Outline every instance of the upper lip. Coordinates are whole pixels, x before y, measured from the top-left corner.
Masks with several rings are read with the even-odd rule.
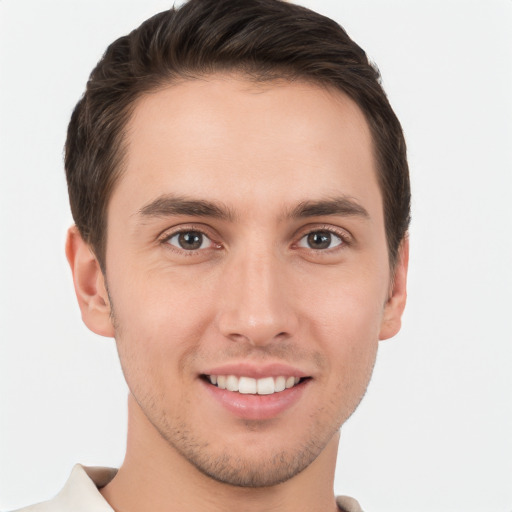
[[[234,375],[238,377],[244,376],[252,378],[275,377],[283,376],[286,377],[298,377],[302,378],[311,376],[295,367],[283,363],[259,364],[244,362],[238,363],[230,363],[208,369],[202,372],[203,375]]]

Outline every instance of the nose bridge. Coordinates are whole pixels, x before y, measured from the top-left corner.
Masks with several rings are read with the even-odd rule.
[[[283,269],[282,264],[272,246],[260,244],[257,248],[241,251],[237,254],[233,254],[225,271],[225,282],[219,317],[219,327],[224,335],[233,339],[243,338],[254,344],[265,344],[279,337],[287,337],[293,334],[296,326],[296,320],[291,303],[290,290],[284,281]]]

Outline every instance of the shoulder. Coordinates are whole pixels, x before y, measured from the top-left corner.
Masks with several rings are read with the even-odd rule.
[[[348,496],[337,496],[336,501],[337,505],[341,512],[363,512],[363,510],[359,504],[357,500]]]
[[[118,470],[111,468],[87,467],[77,464],[74,467],[68,480],[63,488],[53,499],[16,510],[16,512],[113,512],[113,510],[102,496],[98,489],[108,483],[115,475]]]

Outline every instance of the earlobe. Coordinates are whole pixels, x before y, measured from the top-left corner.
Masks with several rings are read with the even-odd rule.
[[[379,336],[379,340],[383,340],[388,339],[396,335],[399,331],[401,327],[401,318],[405,307],[407,296],[407,280],[409,253],[409,240],[406,235],[399,248],[398,258],[395,269],[394,276],[388,300],[385,305],[381,328]]]
[[[72,226],[68,231],[66,242],[66,255],[72,272],[75,290],[83,321],[90,330],[101,336],[114,337],[114,330],[111,317],[111,308],[103,274],[98,261],[91,248],[82,238],[76,226]]]

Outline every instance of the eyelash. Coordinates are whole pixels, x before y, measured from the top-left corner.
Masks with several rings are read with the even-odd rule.
[[[324,249],[304,248],[317,254],[328,255],[337,251],[339,251],[352,244],[352,239],[348,232],[339,228],[334,227],[330,225],[317,225],[315,226],[309,226],[302,231],[298,240],[294,245],[298,245],[304,238],[314,233],[328,233],[335,236],[341,240],[341,243],[331,248]]]
[[[193,256],[208,251],[222,248],[222,243],[214,241],[216,237],[208,233],[204,226],[197,226],[191,225],[189,226],[184,226],[170,232],[168,231],[158,237],[158,241],[167,248],[185,256]],[[324,232],[333,235],[341,240],[342,242],[333,247],[325,249],[318,249],[303,247],[299,247],[317,254],[323,254],[327,255],[340,250],[352,244],[352,237],[344,230],[328,225],[319,225],[317,226],[310,226],[302,230],[299,235],[297,241],[293,243],[293,247],[298,247],[298,244],[306,237],[314,233],[320,233]],[[183,233],[190,233],[197,232],[210,240],[212,247],[194,250],[181,249],[171,244],[169,240]]]
[[[215,237],[208,233],[204,226],[183,226],[176,230],[167,231],[162,235],[158,237],[158,241],[168,249],[176,252],[182,255],[189,256],[193,256],[207,251],[221,248],[223,245],[215,241]],[[184,233],[190,233],[195,232],[200,234],[207,238],[211,243],[212,247],[195,250],[189,250],[181,249],[171,244],[170,241],[174,237]]]

